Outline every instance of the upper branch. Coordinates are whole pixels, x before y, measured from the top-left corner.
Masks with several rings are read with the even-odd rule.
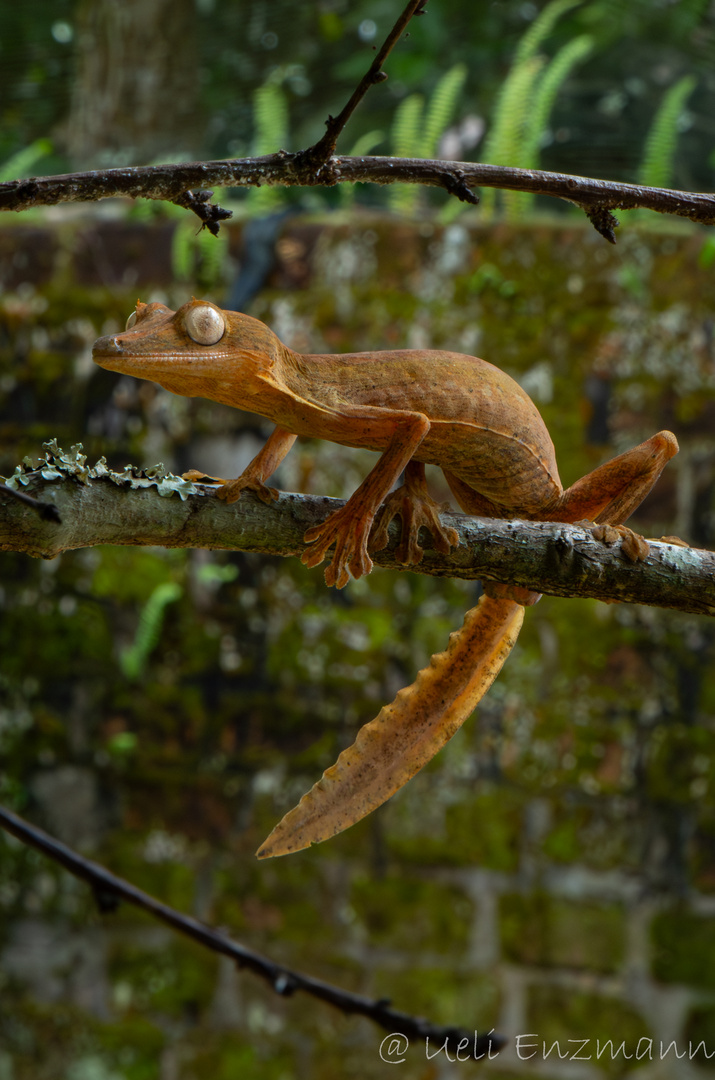
[[[226,505],[209,485],[192,484],[154,469],[145,474],[129,469],[118,475],[105,469],[94,479],[84,467],[73,472],[56,463],[42,473],[24,474],[35,497],[54,502],[61,517],[61,524],[43,520],[34,509],[9,498],[0,502],[0,547],[50,559],[65,550],[105,543],[252,551],[284,556],[299,556],[306,548],[303,537],[307,529],[320,523],[341,504],[340,500],[283,493],[270,507],[246,492],[238,504]],[[692,613],[715,615],[715,553],[653,541],[650,555],[644,563],[630,563],[618,546],[611,547],[594,538],[588,527],[558,523],[471,518],[461,514],[446,514],[443,521],[458,531],[460,543],[448,556],[437,553],[426,539],[424,561],[409,568],[413,572],[468,579],[491,579],[554,595],[640,603]],[[394,522],[390,530],[392,541],[386,550],[372,553],[376,565],[404,569],[395,558],[399,528]]]
[[[337,117],[329,116],[326,122],[326,132],[319,142],[299,154],[300,160],[307,165],[318,167],[325,164],[334,152],[339,136],[353,113],[371,86],[386,80],[388,76],[382,69],[383,64],[413,16],[423,14],[427,0],[410,0],[391,30],[369,69],[363,77],[343,109]]]
[[[715,194],[688,192],[619,183],[558,173],[465,162],[373,156],[359,157],[331,157],[329,171],[302,160],[298,155],[284,152],[259,157],[224,161],[197,162],[101,170],[46,177],[37,177],[0,183],[0,211],[20,211],[37,206],[82,201],[91,201],[118,196],[182,202],[189,191],[206,212],[205,186],[236,187],[275,185],[329,186],[343,182],[412,183],[440,187],[467,201],[476,201],[472,189],[482,186],[532,193],[566,200],[585,210],[600,232],[609,227],[608,216],[613,209],[645,208],[708,225],[715,224]]]

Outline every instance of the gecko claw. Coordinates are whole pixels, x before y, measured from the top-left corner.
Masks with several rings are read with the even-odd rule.
[[[322,562],[331,547],[335,544],[335,551],[325,571],[325,580],[327,585],[342,588],[347,584],[351,576],[356,579],[368,574],[374,565],[367,552],[367,538],[372,519],[358,518],[352,513],[346,514],[344,507],[334,512],[325,522],[307,530],[304,536],[305,542],[311,545],[301,556],[301,560],[307,567],[312,568]]]
[[[253,491],[262,501],[268,505],[279,497],[279,490],[266,485],[256,477],[240,477],[234,480],[222,482],[223,486],[217,492],[217,497],[229,504],[238,500],[245,489]]]

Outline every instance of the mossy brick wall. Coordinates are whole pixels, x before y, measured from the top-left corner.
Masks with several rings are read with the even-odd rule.
[[[413,1045],[399,1067],[380,1061],[381,1031],[299,996],[286,999],[126,907],[100,917],[86,888],[9,838],[0,836],[0,1080],[151,1080],[157,1078],[469,1076],[487,1068],[507,1077],[641,1075],[668,1078],[708,1076],[715,1047],[715,686],[711,621],[653,610],[546,598],[529,613],[517,648],[475,717],[432,764],[385,807],[334,841],[290,858],[259,864],[252,855],[271,827],[384,703],[443,645],[476,595],[472,585],[379,571],[335,595],[295,560],[115,548],[75,552],[47,564],[6,553],[0,557],[0,793],[3,800],[145,889],[285,963],[442,1023],[503,1032],[508,1046],[492,1063],[447,1065],[444,1054]],[[615,249],[575,220],[524,227],[416,224],[369,216],[314,220],[303,215],[285,223],[271,279],[250,308],[296,349],[329,351],[407,346],[475,352],[511,371],[536,399],[552,431],[565,484],[663,426],[676,431],[682,448],[635,521],[649,535],[676,533],[701,546],[713,546],[715,268],[708,233],[692,230],[649,232],[629,221]],[[223,268],[195,252],[196,281],[176,281],[171,257],[174,222],[82,219],[55,226],[38,219],[0,230],[0,473],[54,435],[122,466],[129,461],[236,474],[268,431],[262,420],[94,369],[88,353],[94,336],[122,325],[138,296],[178,305],[193,293],[218,299],[243,253],[240,228],[227,228]],[[278,480],[284,488],[347,495],[364,477],[371,456],[305,442],[291,453]],[[166,583],[177,584],[155,647],[133,674],[124,672],[121,656],[134,644],[142,605]],[[437,474],[430,478],[441,498],[449,497]]]

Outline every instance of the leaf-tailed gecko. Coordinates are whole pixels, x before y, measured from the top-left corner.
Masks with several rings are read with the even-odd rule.
[[[457,502],[465,513],[493,517],[568,522],[587,521],[618,529],[623,551],[635,561],[647,557],[648,543],[621,525],[643,500],[678,447],[676,437],[666,430],[611,460],[564,490],[559,478],[552,441],[535,404],[511,377],[482,359],[446,351],[404,350],[335,355],[301,355],[288,348],[259,320],[194,299],[175,312],[160,303],[138,303],[123,332],[98,339],[92,357],[102,367],[154,381],[176,394],[204,397],[267,417],[277,425],[263,448],[237,479],[224,482],[218,497],[232,503],[247,489],[269,504],[279,493],[265,484],[300,435],[381,452],[381,457],[345,505],[305,534],[304,564],[316,566],[334,549],[325,572],[326,582],[339,588],[373,568],[367,545],[377,514],[381,512],[370,542],[377,551],[387,543],[387,526],[396,515],[403,519],[398,559],[408,565],[420,561],[419,530],[425,525],[442,553],[457,544],[457,533],[440,522],[439,508],[426,489],[425,464],[440,465]],[[539,595],[522,588],[485,582],[485,593],[447,645],[397,698],[359,731],[355,742],[274,829],[257,854],[262,858],[290,853],[335,835],[380,805],[427,763],[461,726],[492,683],[517,638],[525,610]],[[403,485],[391,490],[404,471]]]

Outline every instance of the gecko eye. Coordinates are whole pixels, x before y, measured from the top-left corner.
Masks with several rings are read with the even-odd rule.
[[[221,314],[214,308],[208,305],[198,305],[189,309],[185,317],[185,326],[188,334],[196,342],[203,345],[213,345],[219,342],[225,331],[225,321]]]
[[[125,330],[131,329],[135,324],[137,320],[137,314],[135,309],[129,316],[126,321]]]

